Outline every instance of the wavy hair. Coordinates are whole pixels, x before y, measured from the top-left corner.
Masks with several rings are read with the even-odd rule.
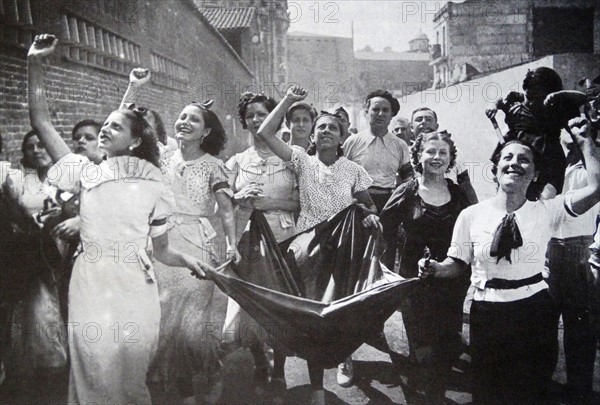
[[[420,162],[420,157],[423,151],[424,145],[427,142],[431,140],[437,140],[445,142],[449,145],[450,161],[447,171],[448,172],[455,166],[457,150],[455,144],[451,138],[451,134],[445,131],[436,132],[421,133],[410,147],[411,157],[411,163],[415,171],[421,174],[423,173],[423,168]]]
[[[263,93],[244,92],[241,96],[238,105],[238,114],[239,120],[242,125],[243,129],[247,129],[246,119],[245,118],[248,106],[254,103],[262,103],[269,113],[273,111],[277,104],[277,101],[273,98],[268,96]]]
[[[131,152],[131,156],[148,161],[157,167],[160,167],[159,161],[160,155],[155,132],[146,119],[147,110],[143,108],[131,108],[119,110],[130,122],[131,130],[131,135],[141,139],[141,144],[133,149]]]

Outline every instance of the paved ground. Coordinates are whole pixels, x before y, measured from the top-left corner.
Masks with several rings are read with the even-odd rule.
[[[422,398],[407,386],[407,377],[419,371],[408,367],[398,370],[393,369],[388,356],[367,345],[363,345],[355,354],[355,385],[349,388],[342,388],[336,384],[336,369],[326,370],[325,377],[326,402],[331,405],[350,404],[420,404]],[[272,401],[269,392],[259,396],[255,394],[252,381],[253,369],[253,361],[250,351],[239,349],[226,357],[224,374],[225,388],[221,401],[222,405],[267,404]],[[0,391],[0,404],[66,404],[66,393],[67,381],[64,375],[57,376],[43,376],[37,383],[19,387],[24,381],[13,382],[4,385]],[[286,395],[286,402],[291,405],[304,405],[310,403],[310,387],[305,360],[293,357],[287,359],[286,372],[288,387]],[[457,363],[452,375],[450,387],[446,394],[449,403],[466,404],[471,402],[468,371],[469,357],[466,352]],[[408,351],[402,323],[401,314],[397,312],[386,322],[385,333],[393,349],[402,352]],[[554,377],[556,383],[553,387],[558,404],[561,391],[566,379],[562,352]],[[153,400],[155,404],[176,404],[180,399],[152,386]],[[595,389],[597,396],[596,403],[600,403],[600,355],[596,361]],[[464,324],[464,334],[468,337],[468,323]]]

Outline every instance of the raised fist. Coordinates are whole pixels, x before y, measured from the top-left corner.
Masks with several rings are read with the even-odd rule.
[[[58,40],[54,35],[50,34],[42,34],[36,36],[28,52],[28,57],[44,57],[54,52],[55,49],[58,42]]]
[[[304,100],[307,96],[308,92],[303,88],[297,85],[293,86],[291,86],[287,91],[285,97],[289,100],[296,102]]]
[[[133,84],[143,85],[149,82],[151,75],[149,69],[143,68],[134,68],[130,73],[129,78],[129,82]]]
[[[591,132],[591,128],[590,123],[585,117],[581,116],[569,120],[568,125],[572,134],[576,139],[578,144],[581,144],[585,138],[590,137]]]

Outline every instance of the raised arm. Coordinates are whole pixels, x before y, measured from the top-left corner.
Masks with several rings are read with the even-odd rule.
[[[267,117],[258,130],[258,134],[272,151],[276,155],[284,161],[290,161],[292,156],[292,149],[284,142],[276,137],[276,133],[279,125],[288,110],[294,102],[300,101],[305,99],[307,95],[307,91],[298,86],[291,86],[284,97],[271,113]]]
[[[573,192],[571,201],[573,211],[577,214],[582,214],[588,210],[600,201],[600,153],[591,136],[591,124],[585,117],[577,117],[569,121],[569,126],[571,133],[575,138],[582,152],[586,168],[587,176],[587,186]]]
[[[69,147],[52,125],[44,90],[44,83],[43,58],[52,53],[55,49],[58,42],[57,38],[49,34],[36,35],[34,42],[30,48],[27,56],[28,76],[28,104],[31,126],[37,132],[40,139],[43,143],[51,159],[55,162],[70,152]]]
[[[121,102],[119,109],[123,109],[127,108],[128,104],[136,103],[138,100],[138,96],[142,86],[149,82],[150,78],[150,72],[148,69],[140,68],[135,68],[130,72],[129,79],[129,84]]]

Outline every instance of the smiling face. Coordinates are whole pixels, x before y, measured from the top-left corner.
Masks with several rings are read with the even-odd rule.
[[[245,120],[247,128],[253,136],[256,136],[259,128],[269,114],[269,112],[263,103],[256,102],[248,105],[246,111],[245,116]]]
[[[370,128],[385,128],[386,132],[389,124],[392,118],[392,111],[390,102],[386,99],[381,97],[375,97],[369,100],[369,105],[367,109],[367,118],[370,124]]]
[[[177,141],[188,142],[201,142],[210,132],[210,128],[205,127],[205,121],[202,112],[200,108],[192,105],[187,105],[181,112],[175,124],[175,138]]]
[[[78,128],[72,137],[74,144],[75,153],[85,156],[92,160],[103,154],[99,147],[98,142],[98,134],[97,127],[90,125],[86,125]]]
[[[113,111],[107,118],[102,126],[98,139],[99,148],[104,151],[107,156],[111,157],[130,154],[130,147],[135,148],[141,144],[141,139],[132,135],[131,130],[131,122],[124,114],[118,111]]]
[[[528,187],[535,177],[536,173],[533,154],[530,148],[524,145],[515,143],[507,146],[502,149],[497,166],[496,178],[499,185],[505,191],[519,192],[526,193]]]
[[[296,108],[292,113],[290,119],[290,130],[293,138],[298,139],[306,139],[310,137],[311,130],[312,124],[312,119],[310,113],[306,109],[300,108]]]
[[[433,111],[427,110],[420,110],[413,114],[411,123],[412,131],[415,137],[422,133],[434,132],[438,129],[438,125],[436,117]]]
[[[315,143],[318,151],[323,150],[333,149],[337,150],[340,144],[340,128],[339,121],[335,117],[329,116],[324,116],[316,120],[315,127]]]
[[[419,161],[423,168],[423,173],[443,175],[447,170],[451,162],[450,145],[445,141],[437,139],[431,139],[422,146],[422,150],[419,157]]]
[[[41,142],[38,137],[34,135],[28,138],[24,146],[25,160],[34,168],[38,168],[46,166],[52,162],[44,146]]]

